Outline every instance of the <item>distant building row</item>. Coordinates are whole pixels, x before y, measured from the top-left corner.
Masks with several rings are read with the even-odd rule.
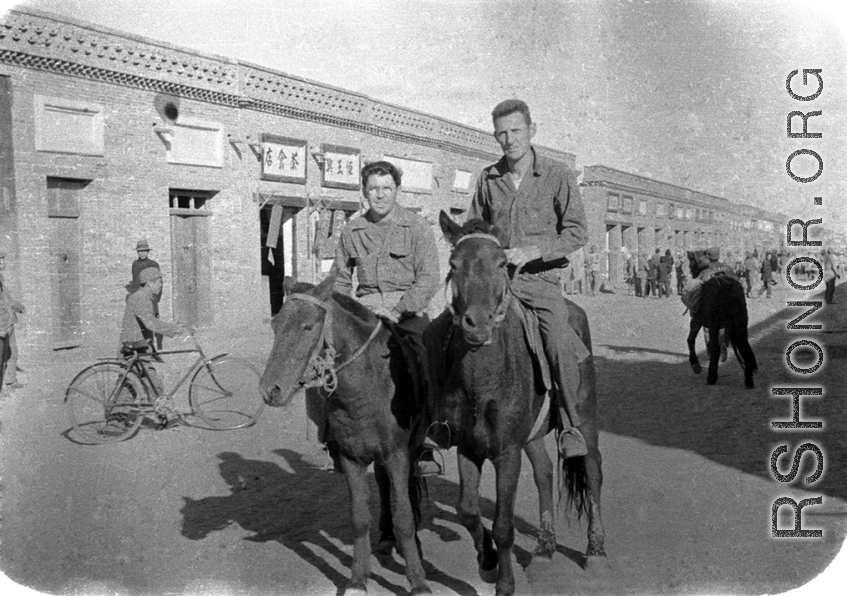
[[[360,208],[358,171],[364,162],[385,158],[398,164],[404,172],[401,202],[435,221],[440,209],[462,218],[479,169],[499,158],[499,150],[490,133],[257,66],[200,53],[36,11],[10,11],[0,22],[0,247],[9,254],[7,277],[29,309],[21,339],[28,348],[53,349],[78,345],[116,345],[135,241],[147,237],[166,280],[162,314],[194,325],[242,325],[267,316],[280,305],[283,274],[314,282],[328,269],[339,227]],[[718,244],[741,249],[782,246],[785,218],[722,199],[602,166],[586,167],[583,182],[591,243],[608,250],[607,269],[615,272],[621,246],[637,252]],[[574,168],[575,155],[542,146],[541,152]],[[440,254],[446,263],[448,247],[439,241]]]

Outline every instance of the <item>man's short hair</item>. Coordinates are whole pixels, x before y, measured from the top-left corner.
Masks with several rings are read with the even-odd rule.
[[[398,168],[392,163],[385,161],[377,161],[368,164],[363,167],[361,171],[361,181],[363,189],[366,187],[369,177],[373,175],[381,176],[390,175],[397,187],[401,187],[401,182],[402,174]]]
[[[529,106],[524,101],[517,99],[508,99],[497,104],[492,111],[492,121],[495,121],[500,118],[516,113],[521,113],[528,125],[532,123]]]

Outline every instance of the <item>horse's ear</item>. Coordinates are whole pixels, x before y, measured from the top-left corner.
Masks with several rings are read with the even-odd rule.
[[[439,216],[439,223],[444,236],[451,245],[455,246],[456,243],[461,235],[462,231],[461,227],[456,223],[446,214],[444,210],[441,210]]]
[[[283,287],[284,295],[288,295],[292,293],[294,287],[297,283],[296,278],[289,276],[285,276],[283,282]]]
[[[334,267],[323,281],[315,288],[314,296],[322,300],[328,300],[334,288],[336,277],[336,270]]]
[[[697,256],[695,252],[693,251],[687,251],[687,254],[689,261],[694,262],[698,261],[697,260]]]

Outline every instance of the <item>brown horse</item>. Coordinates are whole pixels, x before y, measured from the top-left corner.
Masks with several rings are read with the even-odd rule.
[[[373,462],[381,499],[380,545],[383,549],[395,535],[399,542],[399,550],[406,560],[406,575],[414,594],[431,593],[426,580],[415,531],[419,505],[409,471],[413,420],[420,407],[416,402],[409,375],[391,340],[392,334],[369,310],[353,299],[333,292],[334,276],[330,276],[316,287],[285,280],[286,301],[272,321],[276,339],[261,381],[262,390],[266,404],[283,407],[300,390],[309,385],[322,385],[328,418],[351,499],[351,519],[354,535],[353,565],[346,593],[366,591],[371,551],[370,543],[367,468]]]
[[[453,317],[439,317],[424,334],[430,356],[430,373],[435,389],[432,407],[437,420],[445,423],[457,448],[460,485],[459,518],[473,537],[481,576],[490,580],[496,571],[496,594],[512,594],[515,586],[510,557],[514,539],[513,513],[521,462],[521,451],[545,453],[543,439],[551,428],[549,414],[543,414],[546,391],[536,375],[536,368],[526,340],[521,318],[507,303],[512,300],[506,256],[494,229],[476,219],[460,227],[441,211],[440,222],[445,238],[455,247],[450,258],[450,277],[453,293]],[[589,518],[586,567],[605,566],[604,535],[599,509],[602,478],[596,419],[596,398],[593,356],[580,365],[582,381],[579,391],[578,412],[584,423],[579,427],[589,448],[586,456],[562,460],[562,473],[569,503]],[[481,467],[486,459],[492,462],[496,471],[496,511],[491,533],[484,527],[479,516],[478,495]],[[590,334],[584,310],[569,301],[570,323],[590,351]],[[539,415],[547,419],[538,425]],[[442,353],[441,363],[435,359]],[[560,501],[563,488],[560,481]]]
[[[718,365],[720,357],[720,330],[724,331],[727,341],[732,344],[735,355],[744,372],[745,388],[754,389],[754,374],[757,370],[757,361],[748,337],[748,315],[744,287],[735,277],[720,273],[713,276],[701,285],[699,303],[691,313],[690,329],[687,340],[689,351],[689,362],[694,372],[700,374],[701,368],[696,353],[696,338],[701,326],[706,331],[709,360],[707,384],[716,384],[718,377]],[[692,279],[697,278],[706,267],[702,260],[705,250],[687,251]]]

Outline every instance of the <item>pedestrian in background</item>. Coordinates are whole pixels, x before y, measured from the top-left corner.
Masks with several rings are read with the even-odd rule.
[[[597,284],[601,269],[600,264],[600,258],[595,245],[591,245],[589,252],[586,256],[585,264],[586,278],[587,283],[591,296],[596,296]]]
[[[148,256],[151,250],[147,239],[141,239],[136,244],[137,259],[133,261],[131,273],[132,275],[131,282],[126,287],[128,294],[127,298],[141,287],[140,276],[141,272],[148,268],[155,268],[161,272],[160,264]],[[159,318],[159,302],[161,298],[161,289],[159,294],[154,295],[154,313],[155,317]],[[163,343],[163,335],[159,333],[155,333],[155,347],[161,351]]]
[[[763,259],[760,269],[761,277],[763,284],[758,293],[759,298],[764,292],[767,298],[772,298],[771,284],[772,280],[771,253],[768,252]]]
[[[6,339],[7,356],[0,366],[0,388],[15,389],[23,387],[23,384],[19,383],[17,377],[17,372],[22,371],[18,366],[18,351],[15,330],[15,326],[18,321],[18,315],[26,313],[24,305],[15,299],[7,284],[3,272],[6,267],[6,253],[0,250],[0,282],[3,286],[4,299],[7,303],[11,313],[11,324]],[[5,367],[5,373],[2,372]]]
[[[688,276],[687,276],[684,264],[685,262],[683,253],[678,252],[676,262],[675,260],[676,282],[677,294],[682,295],[683,290]]]
[[[823,268],[824,274],[823,278],[825,282],[825,302],[828,304],[837,304],[834,298],[836,279],[840,279],[841,275],[836,265],[832,249],[826,249],[821,251],[823,259]]]
[[[4,395],[7,393],[3,382],[4,378],[4,373],[9,356],[9,340],[11,332],[13,328],[13,312],[10,301],[5,291],[2,281],[0,281],[0,395]]]
[[[745,270],[744,277],[746,284],[746,296],[749,298],[753,298],[752,293],[753,281],[757,278],[760,267],[757,259],[749,252],[747,252],[744,262],[744,268]]]

